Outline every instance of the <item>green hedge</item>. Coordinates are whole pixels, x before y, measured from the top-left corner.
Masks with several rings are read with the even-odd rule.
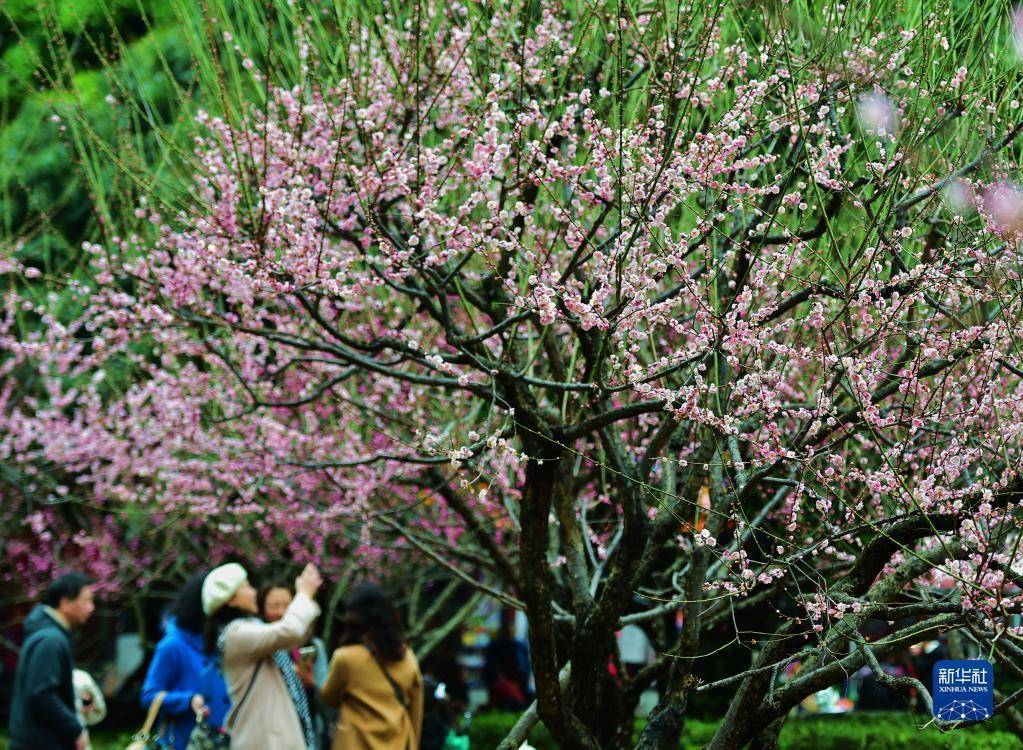
[[[926,723],[926,717],[903,714],[860,714],[847,716],[794,717],[785,723],[781,739],[781,747],[785,750],[905,750],[912,748],[925,748],[929,750],[1007,750],[1021,748],[1021,742],[1009,730],[1004,720],[996,719],[983,724],[943,733],[932,726],[922,730],[917,727]]]
[[[1020,740],[1009,731],[1004,721],[997,719],[987,723],[943,734],[932,726],[922,730],[917,727],[926,723],[926,718],[902,713],[892,714],[861,713],[835,716],[793,717],[786,722],[782,732],[780,745],[782,750],[915,750],[920,747],[929,750],[1018,750],[1021,746]],[[493,713],[475,716],[470,734],[473,750],[491,750],[505,737],[517,719],[517,715]],[[718,726],[715,721],[689,720],[679,750],[698,750],[710,740]],[[540,750],[559,750],[547,730],[540,725],[530,736],[530,744]],[[642,727],[642,722],[637,722],[637,733]]]
[[[786,722],[781,738],[781,750],[1018,750],[1022,744],[1008,729],[1004,721],[998,718],[983,724],[943,734],[933,727],[921,730],[916,727],[925,723],[925,718],[901,714],[860,713],[843,716],[794,717]],[[506,735],[518,718],[516,714],[490,713],[474,716],[470,734],[472,750],[492,750]],[[716,722],[690,719],[678,750],[698,750],[710,740],[716,728]],[[93,741],[94,750],[123,750],[130,739],[129,733],[100,732],[95,734]],[[540,750],[559,750],[545,728],[539,726],[530,737],[530,744]],[[6,738],[0,736],[0,750],[7,750]],[[637,732],[643,723],[637,722]]]

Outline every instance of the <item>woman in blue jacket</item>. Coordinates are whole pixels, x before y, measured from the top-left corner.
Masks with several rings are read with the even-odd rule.
[[[190,734],[195,726],[197,713],[204,712],[211,727],[222,727],[230,702],[222,676],[204,650],[203,632],[205,623],[201,600],[201,593],[205,572],[194,576],[187,581],[179,594],[165,628],[163,637],[157,645],[142,688],[141,703],[147,709],[160,692],[165,692],[157,724],[164,740],[176,750],[185,750]]]

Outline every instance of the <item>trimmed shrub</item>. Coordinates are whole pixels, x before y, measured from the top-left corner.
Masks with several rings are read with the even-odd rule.
[[[1018,750],[1022,744],[1007,728],[1004,722],[997,719],[987,723],[944,733],[931,726],[925,729],[917,728],[927,722],[925,717],[906,714],[860,713],[834,716],[792,717],[785,723],[780,740],[781,750],[915,750],[920,747],[929,750]],[[474,716],[470,737],[472,750],[492,750],[508,733],[518,718],[517,714],[487,713]],[[711,739],[717,726],[717,722],[695,719],[687,721],[679,750],[699,750]],[[539,750],[559,750],[546,728],[540,725],[530,734],[529,743]],[[637,735],[644,722],[637,721]]]

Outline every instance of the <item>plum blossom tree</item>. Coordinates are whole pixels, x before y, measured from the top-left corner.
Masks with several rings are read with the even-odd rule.
[[[45,307],[8,294],[5,373],[33,372],[42,394],[5,393],[3,456],[20,464],[55,466],[75,479],[75,493],[104,508],[143,505],[205,521],[349,540],[341,555],[388,561],[412,553],[527,613],[538,700],[505,744],[510,748],[539,718],[564,748],[631,747],[633,711],[654,680],[661,695],[637,746],[674,747],[693,696],[723,691],[728,710],[710,748],[774,747],[784,716],[804,698],[912,643],[955,630],[1015,673],[1023,650],[1020,532],[1023,363],[1018,343],[1023,196],[1013,182],[1021,121],[990,72],[968,66],[935,74],[929,60],[992,46],[997,28],[970,28],[949,8],[913,24],[831,5],[802,21],[784,2],[748,26],[722,4],[555,5],[523,1],[493,4],[428,3],[333,25],[286,10],[273,17],[298,38],[295,70],[275,63],[269,49],[243,50],[255,102],[241,113],[198,113],[191,190],[182,200],[151,193],[89,250],[94,280],[75,287],[82,313],[63,323]],[[649,624],[660,656],[633,676],[608,672],[622,623]],[[704,672],[710,636],[725,627],[735,669],[722,675]],[[209,21],[221,65],[236,60],[225,21]],[[13,324],[24,306],[45,324],[26,337]],[[866,625],[888,622],[888,635],[870,641]],[[896,683],[929,701],[926,685]],[[777,677],[796,661],[801,670],[784,684]],[[662,626],[678,610],[680,629]]]

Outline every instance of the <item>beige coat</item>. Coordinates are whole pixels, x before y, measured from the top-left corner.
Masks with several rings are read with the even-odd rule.
[[[340,708],[340,716],[333,743],[333,750],[418,750],[423,718],[423,682],[418,663],[411,649],[407,648],[403,660],[386,665],[387,671],[403,693],[410,707],[408,711],[399,703],[392,686],[367,648],[360,645],[340,647],[333,654],[327,679],[321,690],[321,697],[327,705]]]
[[[301,724],[282,675],[273,658],[273,653],[280,649],[291,649],[304,643],[313,623],[320,612],[319,606],[306,595],[297,594],[281,620],[274,623],[266,623],[249,620],[236,620],[226,627],[223,661],[224,675],[233,706],[227,717],[227,728],[230,733],[232,750],[307,750]],[[256,666],[262,663],[248,696],[242,705],[238,706],[247,690]]]

